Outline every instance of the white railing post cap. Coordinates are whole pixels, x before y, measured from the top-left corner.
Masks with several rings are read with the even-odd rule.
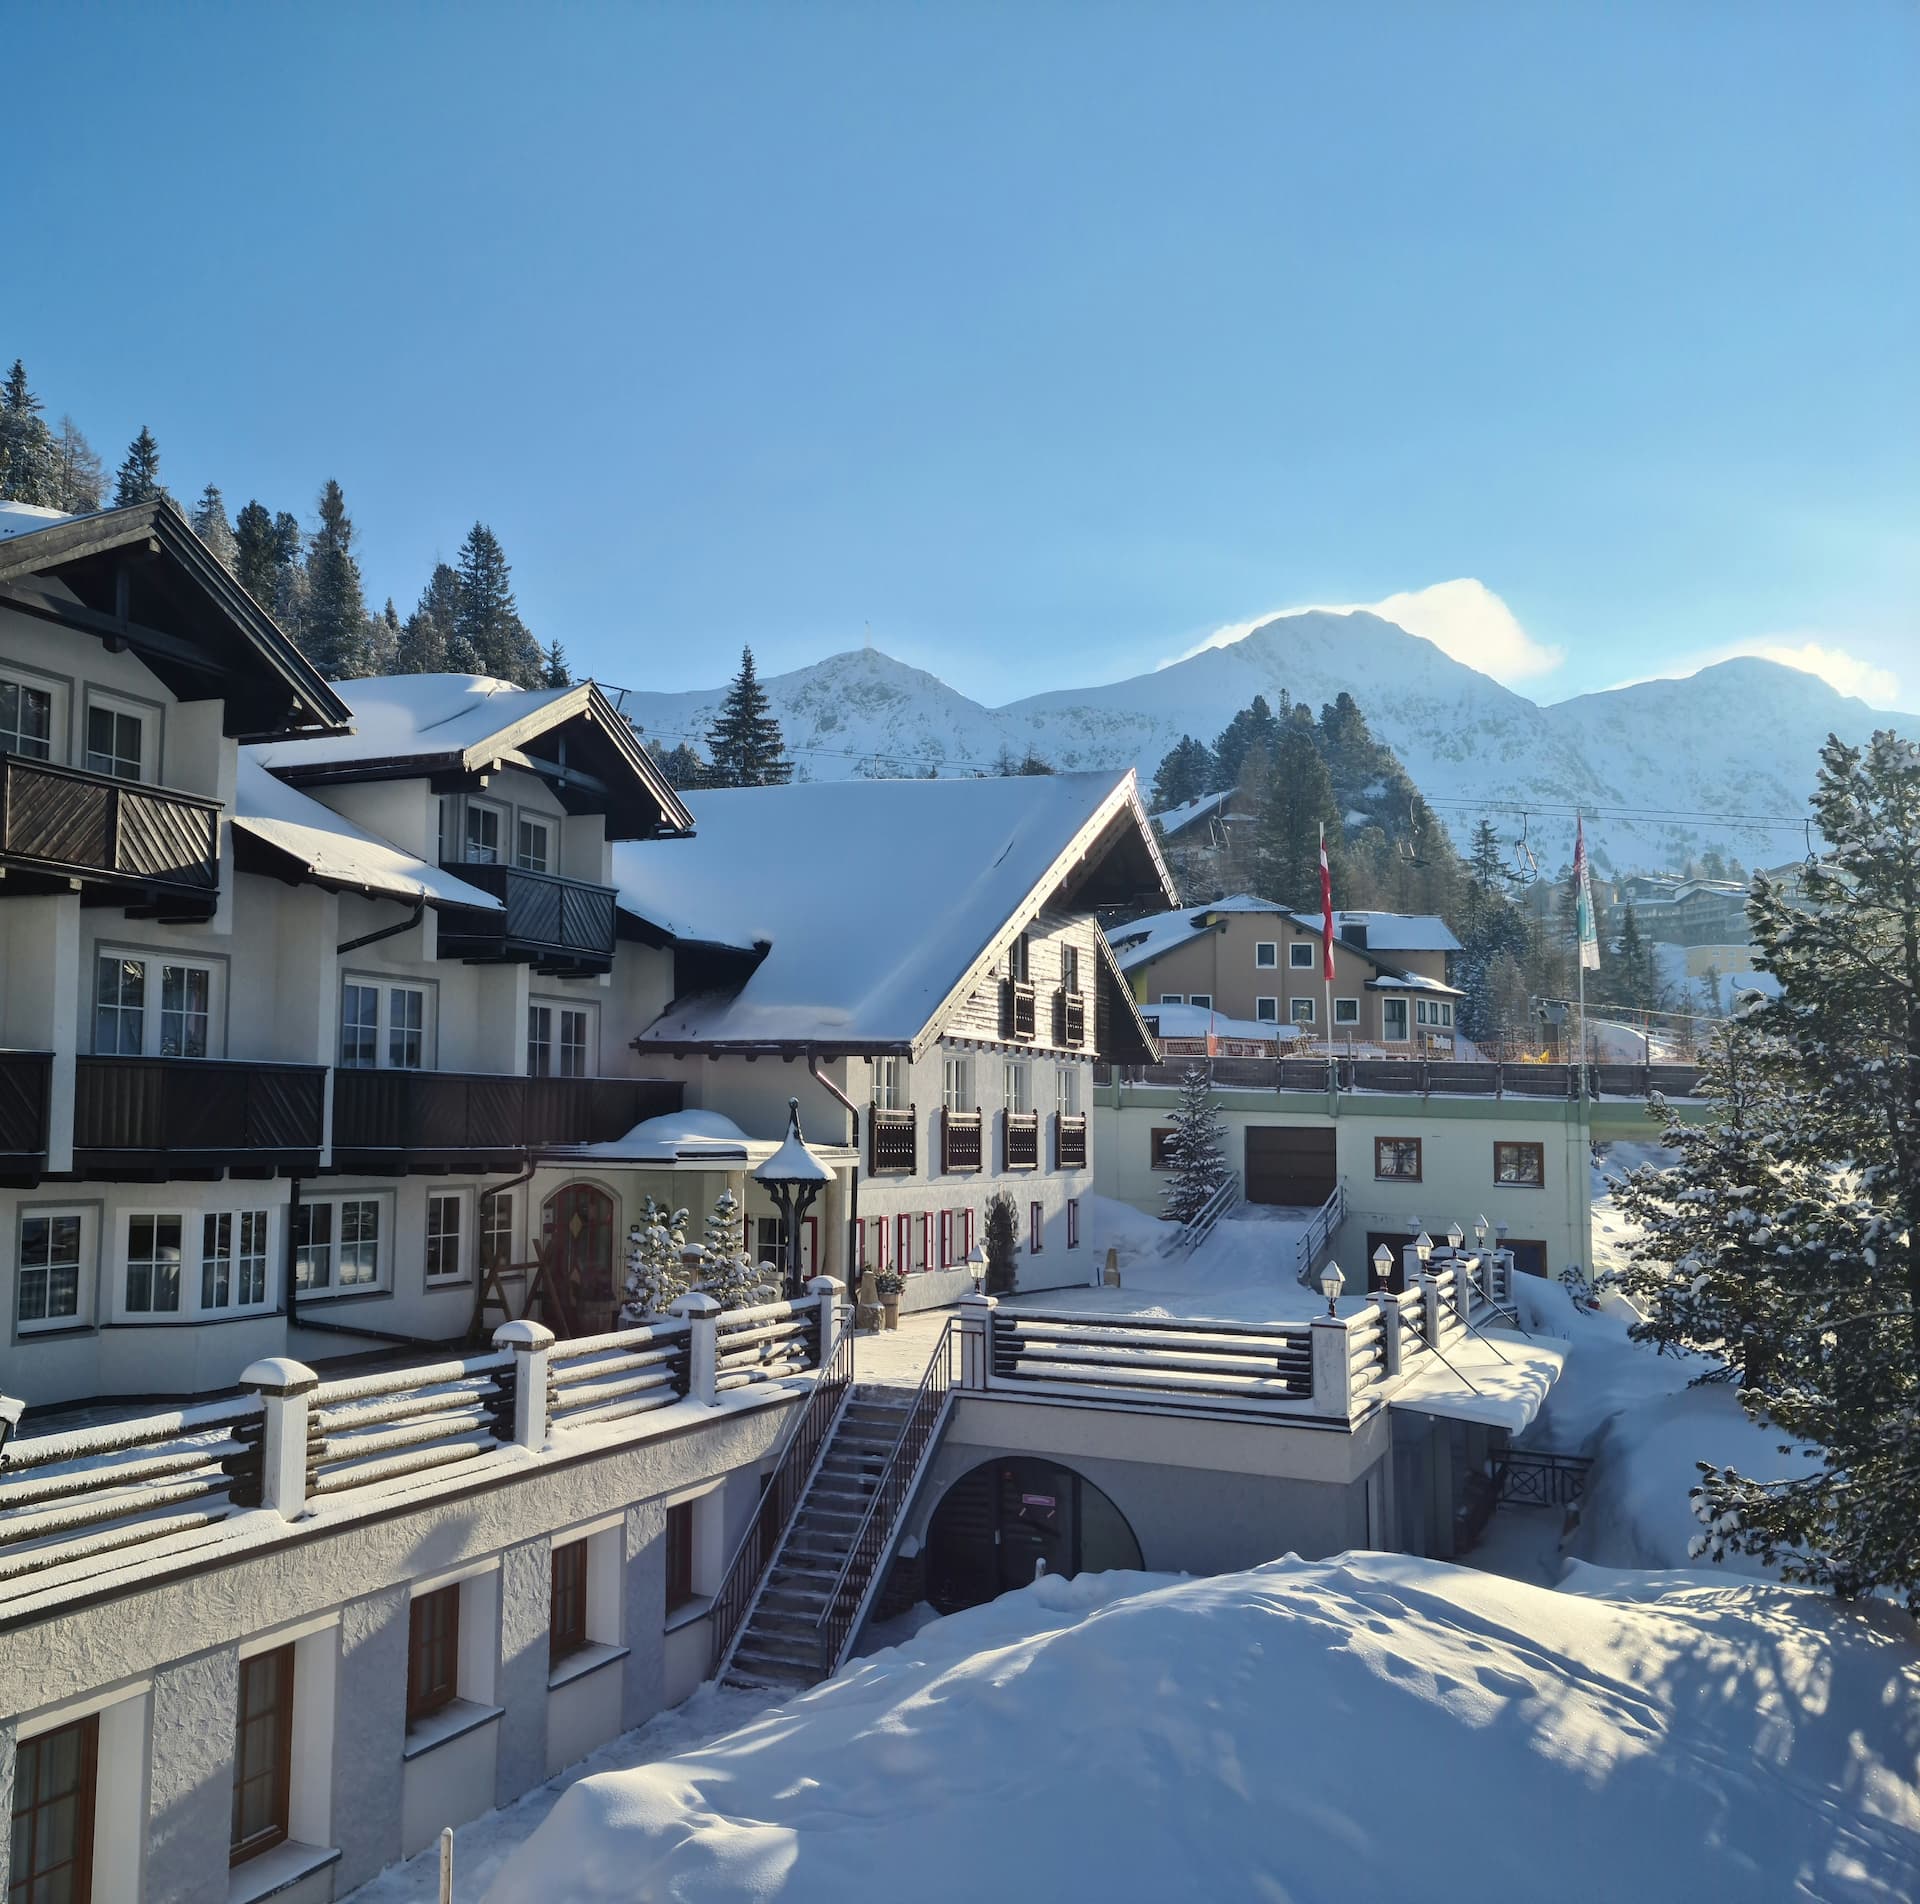
[[[270,1395],[298,1395],[308,1393],[317,1388],[320,1377],[310,1367],[292,1358],[274,1356],[259,1359],[248,1366],[240,1377],[242,1385]]]
[[[994,1310],[999,1306],[998,1298],[983,1293],[969,1292],[958,1298],[958,1306],[964,1309],[981,1309]]]
[[[830,1275],[823,1274],[810,1279],[806,1286],[808,1293],[816,1297],[832,1294],[838,1294],[845,1288],[841,1280]]]
[[[539,1322],[525,1317],[508,1321],[496,1327],[492,1339],[495,1349],[527,1353],[549,1348],[556,1339],[554,1331]]]
[[[707,1292],[696,1290],[684,1293],[669,1304],[669,1313],[675,1316],[691,1318],[703,1318],[721,1314],[721,1304]]]

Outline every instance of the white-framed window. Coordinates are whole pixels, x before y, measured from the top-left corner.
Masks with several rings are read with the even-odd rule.
[[[943,1105],[946,1110],[956,1112],[970,1111],[975,1108],[971,1059],[965,1055],[951,1054],[945,1057],[943,1064]]]
[[[1056,1069],[1056,1111],[1063,1116],[1079,1115],[1082,1107],[1081,1090],[1081,1073],[1078,1067],[1063,1065]]]
[[[1293,941],[1289,947],[1289,963],[1291,969],[1302,970],[1311,970],[1315,963],[1315,948],[1312,941]]]
[[[1309,997],[1300,997],[1289,1000],[1289,1014],[1291,1022],[1298,1025],[1309,1025],[1315,1022],[1315,1001]]]
[[[1382,1016],[1382,1036],[1384,1042],[1405,1042],[1409,1039],[1408,1001],[1403,997],[1383,997],[1381,1002]]]
[[[365,977],[350,977],[342,981],[340,1051],[339,1062],[342,1068],[378,1068],[423,1069],[428,1058],[431,1029],[430,987],[416,984],[394,984]]]
[[[467,863],[496,864],[502,860],[503,811],[487,802],[469,798],[465,804],[464,835],[464,857]]]
[[[873,1059],[873,1101],[877,1108],[890,1111],[900,1111],[906,1109],[904,1065],[898,1056]]]
[[[1278,949],[1277,942],[1256,942],[1254,950],[1256,968],[1263,969],[1276,968],[1278,963]]]
[[[1210,1011],[1213,1007],[1213,998],[1211,994],[1194,993],[1189,995],[1187,1002],[1193,1007]]]
[[[31,1207],[20,1212],[16,1261],[16,1323],[22,1332],[73,1325],[84,1320],[82,1262],[88,1239],[89,1216],[85,1210]]]
[[[1278,1022],[1279,1014],[1279,1001],[1277,997],[1269,996],[1260,996],[1255,999],[1256,1008],[1255,1017],[1257,1022],[1271,1023]]]
[[[181,1273],[184,1220],[179,1213],[135,1213],[128,1218],[125,1272],[125,1309],[128,1314],[176,1313],[181,1307]]]
[[[483,1192],[480,1198],[478,1227],[479,1261],[484,1268],[513,1261],[516,1241],[515,1196],[513,1190],[491,1190]]]
[[[1008,954],[1008,977],[1015,982],[1028,982],[1030,978],[1030,934],[1023,932],[1016,935],[1009,945]]]
[[[54,728],[54,696],[51,688],[40,687],[16,677],[0,675],[0,753],[11,753],[42,760],[51,759]]]
[[[230,1212],[209,1212],[203,1216],[200,1288],[200,1309],[206,1313],[258,1307],[267,1301],[269,1212],[262,1209]]]
[[[432,1191],[427,1198],[425,1250],[425,1278],[430,1282],[459,1279],[465,1272],[462,1241],[464,1194],[456,1191]]]
[[[1069,943],[1061,946],[1061,982],[1063,990],[1070,994],[1077,994],[1080,990],[1080,948]]]
[[[515,863],[520,869],[541,873],[551,872],[551,826],[547,820],[520,817],[517,823]]]
[[[306,1293],[378,1287],[383,1279],[381,1244],[383,1213],[380,1197],[351,1196],[301,1202],[294,1220],[295,1284]]]
[[[1357,1026],[1360,1021],[1360,1002],[1358,998],[1348,997],[1334,999],[1334,1025],[1339,1026]]]
[[[527,1047],[528,1075],[536,1077],[557,1076],[574,1077],[591,1075],[591,1028],[589,1008],[535,1003],[529,1005]]]
[[[1438,1028],[1450,1027],[1453,1020],[1453,1009],[1451,1001],[1419,999],[1415,1001],[1415,1021],[1417,1025]]]
[[[158,1056],[203,1058],[214,1054],[217,992],[223,969],[217,964],[170,956],[101,949],[96,956],[93,1051],[97,1055]]]
[[[1032,1068],[1026,1063],[1009,1061],[1003,1065],[1003,1102],[1007,1112],[1019,1114],[1032,1110]]]
[[[1177,993],[1161,993],[1156,1002],[1163,1005],[1183,1005],[1186,1001],[1184,995]]]
[[[150,763],[150,712],[89,692],[87,699],[85,727],[85,765],[89,771],[127,781],[139,781],[152,778]]]

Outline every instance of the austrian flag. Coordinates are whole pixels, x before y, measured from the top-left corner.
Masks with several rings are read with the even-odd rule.
[[[1322,823],[1319,838],[1319,863],[1323,921],[1323,978],[1329,982],[1335,977],[1334,957],[1334,939],[1335,933],[1331,890],[1330,869],[1325,840],[1324,827]]]

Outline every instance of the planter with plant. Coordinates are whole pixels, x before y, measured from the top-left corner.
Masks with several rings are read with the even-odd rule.
[[[905,1277],[898,1270],[882,1269],[874,1275],[874,1286],[881,1303],[887,1330],[897,1329],[900,1300],[905,1287]]]

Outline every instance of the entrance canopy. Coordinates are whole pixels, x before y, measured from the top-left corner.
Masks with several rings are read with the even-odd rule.
[[[1390,1406],[1505,1429],[1517,1435],[1534,1421],[1564,1366],[1571,1345],[1563,1339],[1499,1330],[1448,1340],[1444,1360],[1433,1352],[1421,1355],[1389,1398]]]

